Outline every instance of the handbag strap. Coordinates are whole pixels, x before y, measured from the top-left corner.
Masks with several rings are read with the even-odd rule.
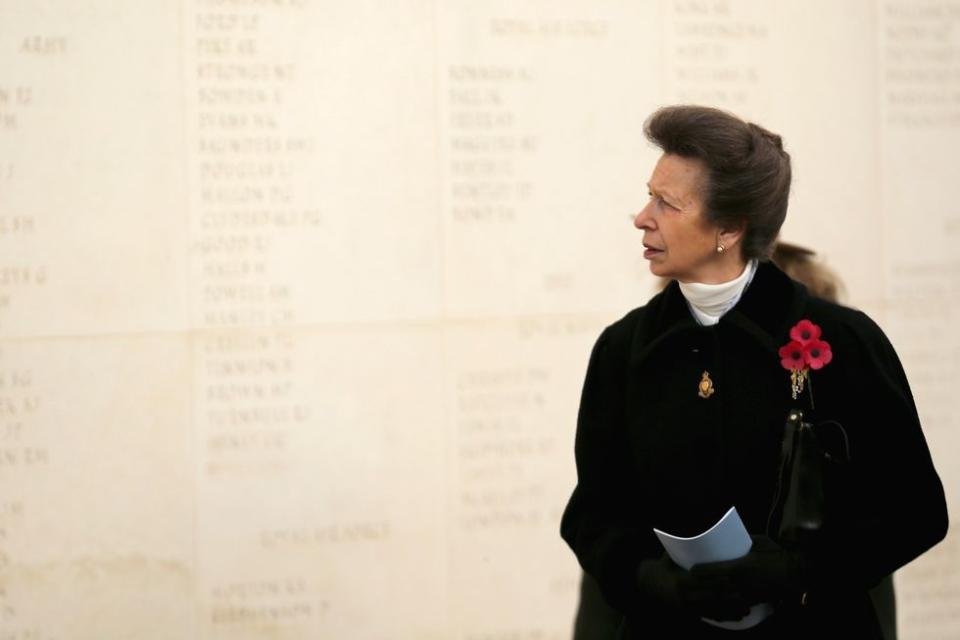
[[[817,437],[824,449],[824,456],[828,462],[841,463],[845,463],[851,460],[850,444],[848,435],[842,424],[835,420],[827,420],[816,424]],[[826,427],[833,427],[834,432],[838,437],[827,442],[826,433]]]

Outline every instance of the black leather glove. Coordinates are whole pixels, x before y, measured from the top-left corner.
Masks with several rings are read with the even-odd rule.
[[[690,572],[698,578],[705,580],[722,576],[728,578],[733,584],[735,589],[752,603],[773,601],[793,593],[799,593],[806,588],[808,569],[807,557],[800,552],[784,550],[767,536],[751,536],[754,544],[747,555],[734,560],[696,565]]]
[[[739,620],[748,613],[749,607],[746,598],[738,592],[733,582],[725,575],[713,573],[701,576],[677,566],[665,552],[660,558],[643,560],[637,568],[637,583],[642,594],[659,604],[680,612],[697,617],[704,617],[720,621]]]

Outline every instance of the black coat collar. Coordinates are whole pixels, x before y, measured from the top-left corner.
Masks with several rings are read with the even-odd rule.
[[[734,326],[750,334],[763,348],[776,355],[780,346],[787,341],[789,328],[798,321],[805,305],[808,295],[804,286],[792,280],[771,262],[763,261],[759,265],[752,281],[735,306],[720,318],[719,324]],[[693,316],[677,282],[673,280],[664,290],[650,301],[635,333],[631,353],[631,365],[637,366],[655,349],[666,340],[678,334],[697,330],[700,326]]]

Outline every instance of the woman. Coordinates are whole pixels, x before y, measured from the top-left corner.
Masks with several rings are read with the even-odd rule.
[[[805,286],[809,294],[833,302],[839,302],[844,287],[842,282],[832,270],[816,258],[815,252],[807,248],[777,239],[769,259],[789,277]],[[584,572],[581,581],[578,607],[575,618],[573,640],[614,640],[622,615],[607,604],[594,579]],[[869,591],[884,640],[893,640],[897,639],[895,592],[892,575],[888,575]],[[662,287],[666,287],[670,281],[662,278]]]
[[[766,259],[786,214],[791,162],[777,135],[712,108],[681,106],[661,109],[647,121],[646,135],[664,151],[648,181],[650,200],[636,218],[652,274],[674,280],[665,290],[603,331],[592,351],[581,400],[576,441],[578,484],[564,514],[561,533],[611,605],[624,615],[621,638],[712,638],[737,634],[751,638],[830,637],[881,638],[881,632],[868,589],[945,537],[947,518],[942,486],[932,464],[902,366],[883,332],[864,314],[812,296]],[[782,430],[789,409],[799,408],[816,421],[836,420],[846,428],[851,456],[842,486],[831,486],[831,527],[816,549],[784,550],[766,535],[777,483]],[[699,534],[716,522],[733,505],[754,539],[753,549],[741,559],[682,570],[670,560],[652,531],[654,527],[683,537]],[[829,342],[832,360],[819,350],[801,377],[808,384],[800,391],[780,351],[802,319],[815,325],[821,335],[801,337]],[[736,620],[761,601],[774,603],[774,614],[752,629],[734,632],[708,625],[701,619]]]

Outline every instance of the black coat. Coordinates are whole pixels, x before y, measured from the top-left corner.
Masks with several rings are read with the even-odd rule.
[[[789,408],[800,408],[815,421],[838,420],[849,436],[851,458],[842,488],[834,485],[831,533],[816,561],[822,569],[804,607],[783,607],[768,621],[740,637],[800,637],[812,633],[862,638],[879,637],[877,614],[867,594],[870,587],[941,540],[948,526],[942,485],[932,463],[906,378],[892,346],[878,326],[866,314],[811,296],[772,264],[764,262],[736,306],[711,327],[696,323],[676,283],[604,330],[592,352],[581,399],[576,440],[578,483],[564,514],[561,532],[585,570],[597,580],[607,601],[626,616],[627,637],[712,637],[722,633],[697,620],[673,619],[638,593],[634,574],[641,559],[660,556],[664,549],[651,531],[655,527],[683,537],[698,534],[718,520],[734,504],[750,533],[765,534],[778,473],[782,430]],[[819,325],[833,352],[833,361],[812,375],[813,409],[807,390],[796,400],[791,399],[790,376],[780,363],[778,348],[789,341],[789,329],[804,317]],[[704,371],[708,372],[716,393],[704,400],[696,393]]]

